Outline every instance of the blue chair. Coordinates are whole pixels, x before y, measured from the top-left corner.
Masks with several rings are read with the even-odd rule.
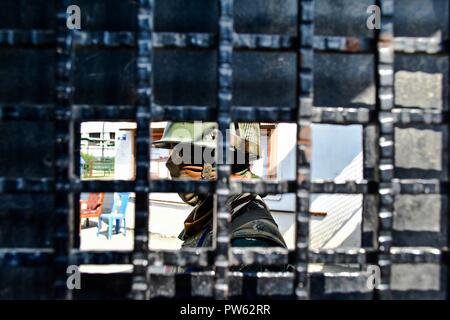
[[[114,195],[113,206],[110,213],[101,214],[99,220],[98,226],[97,237],[99,235],[103,220],[108,220],[108,239],[112,238],[113,221],[116,221],[116,234],[119,233],[122,219],[124,222],[124,235],[126,235],[126,210],[130,195],[130,192],[124,192],[122,193],[115,193]],[[116,201],[120,199],[121,203],[118,209],[118,201]]]

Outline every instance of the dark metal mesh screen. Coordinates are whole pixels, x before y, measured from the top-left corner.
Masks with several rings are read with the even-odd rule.
[[[325,299],[447,298],[448,282],[448,20],[449,4],[447,0],[303,0],[193,0],[25,1],[1,0],[0,5],[0,275],[0,298],[144,298],[163,297],[238,298],[248,291],[259,297]],[[149,180],[150,122],[166,120],[215,120],[223,133],[232,121],[296,122],[299,142],[312,123],[359,124],[364,127],[364,182],[311,181],[309,156],[304,145],[297,143],[297,180],[280,182],[230,181],[230,165],[219,165],[217,182]],[[148,249],[149,192],[214,192],[217,196],[217,233],[215,250],[156,251]],[[241,192],[296,193],[296,250],[268,249],[230,249],[226,197]],[[136,179],[132,181],[80,181],[79,171],[80,122],[95,120],[136,122]],[[108,192],[129,191],[136,193],[134,250],[130,252],[79,252],[79,192]],[[362,247],[351,250],[309,250],[309,195],[313,193],[364,194]],[[133,274],[83,274],[82,290],[66,290],[66,267],[72,264],[133,264]],[[295,272],[246,274],[229,271],[229,267],[243,263],[294,264]],[[360,273],[308,273],[309,263],[360,264]],[[190,274],[151,274],[148,269],[155,265],[214,267],[214,272],[197,272]],[[82,8],[82,31],[71,31],[66,28],[66,8],[73,3]],[[366,29],[367,7],[372,4],[380,5],[382,16],[381,30]],[[367,265],[379,265],[382,284],[376,289],[367,289]]]

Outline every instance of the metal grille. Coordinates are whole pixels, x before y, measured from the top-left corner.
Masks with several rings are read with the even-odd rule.
[[[53,234],[52,240],[39,242],[28,235],[26,244],[20,246],[7,242],[0,250],[0,297],[79,298],[122,298],[145,299],[156,297],[211,297],[223,299],[241,297],[244,291],[253,290],[255,296],[306,299],[340,298],[345,299],[448,298],[448,168],[447,147],[448,113],[446,102],[439,108],[398,107],[394,96],[396,52],[402,56],[439,58],[448,54],[448,39],[440,41],[421,36],[394,36],[395,5],[406,6],[403,0],[378,0],[382,15],[381,30],[374,32],[374,37],[323,35],[314,32],[318,5],[324,9],[334,1],[316,0],[283,1],[297,7],[296,34],[239,33],[234,29],[236,13],[245,1],[216,0],[211,17],[217,15],[215,32],[159,32],[153,27],[156,9],[172,15],[178,1],[168,1],[166,5],[154,0],[125,1],[112,3],[134,15],[132,31],[81,30],[72,32],[66,28],[66,8],[75,1],[57,0],[44,4],[56,19],[43,27],[0,27],[0,50],[53,51],[54,101],[13,101],[0,94],[0,126],[23,126],[30,129],[32,123],[50,123],[54,137],[44,136],[44,141],[53,143],[53,158],[49,166],[53,171],[35,178],[2,170],[0,176],[0,194],[5,204],[1,210],[6,216],[0,230],[4,233],[16,219],[11,215],[26,215],[25,211],[9,209],[11,203],[30,198],[32,214],[37,214],[54,228],[42,230],[48,235]],[[293,181],[230,181],[230,165],[218,164],[218,181],[189,181],[149,180],[150,142],[149,122],[164,120],[216,120],[223,135],[232,121],[297,122],[299,142],[314,123],[347,125],[360,124],[364,129],[364,182],[311,181],[309,161],[305,146],[298,142],[297,151],[297,179]],[[190,192],[216,193],[217,233],[215,250],[158,251],[149,249],[149,192]],[[230,195],[244,192],[296,193],[296,250],[231,248],[229,244],[229,213],[225,202]],[[132,181],[81,181],[79,175],[80,122],[92,120],[136,121],[136,179]],[[160,105],[154,102],[155,49],[213,51],[217,53],[215,107],[187,105]],[[134,252],[80,252],[77,232],[79,223],[78,206],[80,192],[136,192]],[[234,51],[245,52],[288,52],[296,55],[296,101],[294,106],[238,106],[233,103]],[[73,101],[74,85],[75,51],[83,49],[133,50],[134,78],[134,104],[106,103],[78,104]],[[309,196],[313,193],[364,194],[363,247],[350,250],[309,250]],[[374,106],[355,107],[318,106],[318,92],[314,92],[317,70],[315,52],[338,57],[373,55],[376,98]],[[401,130],[419,130],[442,130],[442,141],[434,141],[442,153],[442,169],[431,178],[425,171],[402,173],[396,160],[408,156],[407,141],[395,141]],[[419,231],[408,233],[396,228],[395,219],[408,219],[408,215],[421,211],[426,221],[427,207],[400,205],[404,195],[436,199],[441,204],[437,235]],[[133,274],[83,274],[83,290],[71,291],[66,288],[66,267],[71,264],[133,264]],[[289,263],[295,266],[295,272],[271,272],[248,275],[229,271],[229,266],[251,264],[279,265]],[[310,273],[307,268],[310,263],[359,264],[362,271],[353,273]],[[160,265],[214,267],[214,272],[197,272],[189,274],[151,274],[148,267]],[[381,270],[381,285],[372,290],[366,287],[367,265],[378,265]],[[425,10],[434,6],[446,8],[445,17],[448,28],[448,0],[409,4]],[[35,143],[38,138],[29,134],[22,136],[16,131],[5,139]],[[38,208],[40,196],[50,196],[52,205],[44,203],[45,210]],[[16,162],[2,149],[4,168]],[[204,0],[186,10],[197,17],[196,6],[207,6]],[[355,5],[355,1],[336,1],[345,8]],[[351,65],[348,74],[357,73],[357,65]],[[447,99],[448,83],[444,83],[444,99]],[[420,20],[419,15],[413,15],[409,23]],[[226,151],[229,146],[225,143],[218,148]],[[28,12],[32,18],[36,8],[32,7]],[[79,0],[81,8],[88,3]],[[403,217],[398,218],[397,206]]]

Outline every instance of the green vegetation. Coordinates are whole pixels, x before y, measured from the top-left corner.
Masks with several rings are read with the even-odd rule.
[[[110,177],[114,175],[114,157],[109,157],[99,158],[89,154],[85,153],[81,153],[81,156],[85,163],[84,164],[82,174],[82,178],[105,177]]]

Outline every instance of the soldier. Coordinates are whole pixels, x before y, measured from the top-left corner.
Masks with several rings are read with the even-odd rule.
[[[154,146],[160,148],[166,148],[171,150],[170,156],[166,164],[172,178],[190,178],[196,180],[216,178],[214,156],[216,145],[216,139],[219,134],[214,123],[169,122],[165,129],[161,140],[154,142]],[[287,248],[284,240],[267,206],[259,195],[246,193],[230,197],[227,204],[231,211],[230,244],[234,247],[278,247]],[[231,170],[232,178],[243,179],[252,179],[259,178],[251,172],[251,162],[261,157],[260,135],[260,124],[240,123],[230,125],[230,144],[231,148],[228,160],[232,159]],[[213,243],[213,195],[206,195],[190,193],[179,195],[183,201],[194,207],[184,223],[184,228],[179,236],[183,242],[182,247],[211,247]],[[245,271],[253,271],[274,270],[258,266],[248,267],[242,266],[236,270]]]

